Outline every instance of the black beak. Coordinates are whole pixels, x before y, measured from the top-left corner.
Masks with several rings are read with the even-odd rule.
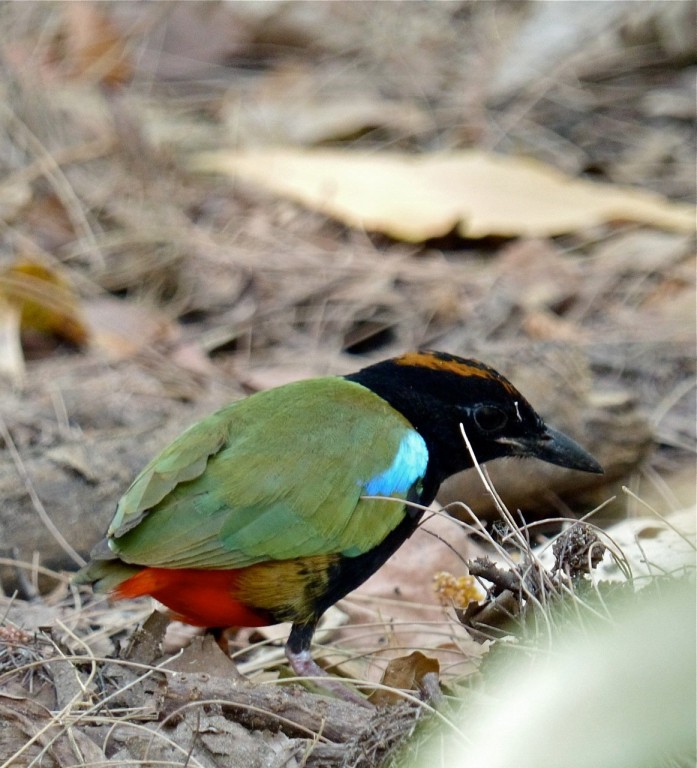
[[[543,461],[563,467],[591,473],[601,474],[605,471],[596,460],[576,442],[564,434],[550,427],[546,427],[543,433],[532,437],[512,438],[503,438],[498,441],[513,446],[513,455],[534,457]]]

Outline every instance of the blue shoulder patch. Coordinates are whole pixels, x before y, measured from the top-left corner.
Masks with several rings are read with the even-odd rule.
[[[418,432],[410,429],[403,438],[399,446],[396,456],[388,468],[365,483],[364,490],[366,495],[388,496],[394,493],[405,493],[418,481],[425,475],[429,457],[426,443]]]

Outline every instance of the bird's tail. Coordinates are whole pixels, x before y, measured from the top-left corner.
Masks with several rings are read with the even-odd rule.
[[[104,540],[92,551],[90,561],[73,576],[72,581],[76,584],[90,584],[96,592],[113,592],[124,582],[142,570],[141,566],[127,564],[117,558],[108,548]]]

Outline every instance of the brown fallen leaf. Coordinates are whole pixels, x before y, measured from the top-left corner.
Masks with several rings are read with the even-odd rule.
[[[47,252],[54,253],[75,239],[76,231],[69,213],[60,198],[53,192],[35,192],[22,211],[22,220],[26,228],[32,232],[32,239],[38,247]]]
[[[86,302],[83,309],[86,324],[90,332],[91,346],[105,354],[109,360],[121,360],[131,358],[144,348],[158,341],[173,340],[177,334],[176,326],[165,313],[153,307],[107,297],[101,297]]]
[[[536,340],[573,342],[578,344],[588,339],[589,334],[582,331],[580,327],[560,317],[551,311],[529,311],[522,321],[521,328],[529,338]]]
[[[437,659],[428,657],[419,651],[415,651],[407,656],[398,657],[390,661],[384,673],[381,681],[382,685],[401,690],[414,691],[428,694],[434,692],[437,687],[440,666]],[[369,696],[369,701],[376,706],[399,703],[404,698],[396,691],[377,689]]]
[[[347,152],[336,150],[269,149],[243,152],[227,151],[200,153],[191,157],[190,166],[193,171],[224,174],[249,182],[342,221],[349,226],[385,234],[396,239],[418,242],[456,232],[464,238],[481,238],[489,236],[520,237],[549,237],[617,221],[631,221],[680,232],[694,231],[695,209],[689,204],[672,202],[660,195],[640,189],[571,178],[555,168],[530,158],[503,156],[476,150],[418,156],[401,154]]]
[[[71,77],[83,80],[95,80],[106,86],[122,85],[131,79],[133,72],[127,41],[99,3],[83,2],[81,3],[69,3],[62,7],[63,23],[63,34],[61,40],[64,58],[69,66]]]
[[[59,716],[55,716],[43,706],[32,699],[29,693],[25,696],[21,688],[9,691],[6,687],[0,694],[0,720],[3,726],[0,730],[0,756],[4,761],[3,766],[25,766],[40,764],[48,766],[86,764],[107,764],[106,756],[100,747],[79,729],[65,728]]]
[[[353,138],[376,128],[386,129],[401,135],[413,135],[427,131],[430,124],[428,115],[416,105],[409,102],[390,99],[379,93],[364,92],[363,83],[359,89],[346,74],[343,64],[319,68],[312,64],[293,63],[270,71],[253,86],[249,96],[254,105],[254,109],[240,109],[240,98],[233,96],[227,99],[222,108],[222,118],[241,140],[243,145],[314,145]]]

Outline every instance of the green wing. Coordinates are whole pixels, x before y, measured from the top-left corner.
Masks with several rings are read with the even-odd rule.
[[[252,396],[212,414],[181,435],[143,470],[120,502],[108,534],[112,551],[125,562],[143,565],[180,568],[240,568],[257,562],[336,553],[354,556],[373,548],[403,519],[406,494],[424,475],[428,456],[424,442],[405,418],[370,390],[337,377],[300,382]],[[360,498],[368,493],[393,496],[395,501]]]

